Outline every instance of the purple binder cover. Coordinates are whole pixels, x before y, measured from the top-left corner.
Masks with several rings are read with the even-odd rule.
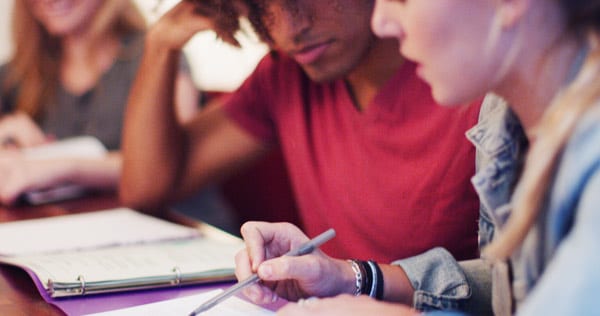
[[[52,298],[45,290],[41,282],[29,268],[20,267],[26,271],[34,282],[39,292],[47,303],[53,304],[68,315],[82,315],[101,312],[135,306],[165,300],[188,296],[218,289],[225,289],[234,283],[226,282],[213,284],[166,288],[150,290],[130,291],[124,292],[60,298]],[[285,304],[285,300],[280,300],[276,302],[263,307],[267,308],[271,310],[275,310]]]

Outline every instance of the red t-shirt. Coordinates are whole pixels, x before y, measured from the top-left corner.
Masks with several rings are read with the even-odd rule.
[[[475,171],[475,150],[464,137],[465,131],[476,123],[480,104],[468,107],[448,108],[438,106],[432,98],[429,87],[415,75],[415,65],[407,62],[386,84],[364,112],[357,110],[343,80],[322,84],[313,83],[295,62],[287,57],[272,54],[265,57],[255,71],[225,105],[230,118],[261,141],[281,146],[291,180],[305,232],[312,237],[331,227],[337,231],[337,236],[321,248],[334,257],[370,259],[386,262],[418,254],[436,246],[443,246],[460,259],[477,257],[477,225],[479,202],[469,180]]]

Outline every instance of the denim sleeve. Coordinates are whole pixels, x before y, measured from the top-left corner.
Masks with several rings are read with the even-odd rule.
[[[459,309],[459,300],[464,300],[470,297],[471,295],[466,276],[456,261],[449,252],[442,248],[437,247],[420,255],[400,260],[393,262],[394,265],[399,265],[407,275],[415,291],[413,299],[413,307],[419,310],[424,311],[438,309]]]
[[[560,244],[553,258],[540,279],[518,312],[519,315],[584,315],[597,314],[600,309],[600,303],[598,294],[600,290],[600,253],[597,246],[600,239],[600,214],[599,210],[600,200],[600,170],[596,170],[595,174],[587,183],[577,209],[574,224],[570,233]]]
[[[491,314],[491,275],[489,267],[479,259],[457,262],[449,252],[442,248],[437,247],[417,256],[392,262],[401,267],[407,275],[415,291],[413,299],[413,307],[419,311],[450,310],[461,311],[480,315]]]

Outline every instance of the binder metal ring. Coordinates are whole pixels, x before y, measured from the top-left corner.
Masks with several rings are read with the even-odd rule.
[[[175,280],[171,282],[174,285],[179,285],[181,282],[181,272],[178,266],[175,266],[172,270],[175,274]]]
[[[86,290],[86,285],[85,280],[83,276],[84,275],[79,275],[77,279],[80,283],[80,287],[81,295],[84,295]]]

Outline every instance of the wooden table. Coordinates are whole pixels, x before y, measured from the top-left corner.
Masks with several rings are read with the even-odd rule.
[[[103,194],[97,194],[84,198],[57,203],[38,206],[27,206],[7,207],[0,205],[0,223],[20,220],[47,217],[86,212],[102,209],[114,208],[119,206],[118,199],[115,194],[107,193]]]
[[[6,316],[13,315],[34,315],[38,316],[55,315],[64,315],[64,313],[54,306],[45,302],[39,293],[29,275],[21,269],[3,264],[0,264],[0,315]],[[86,212],[117,207],[120,205],[115,194],[98,194],[82,199],[40,206],[30,206],[8,207],[0,206],[0,222],[7,222],[19,220],[54,216]]]

